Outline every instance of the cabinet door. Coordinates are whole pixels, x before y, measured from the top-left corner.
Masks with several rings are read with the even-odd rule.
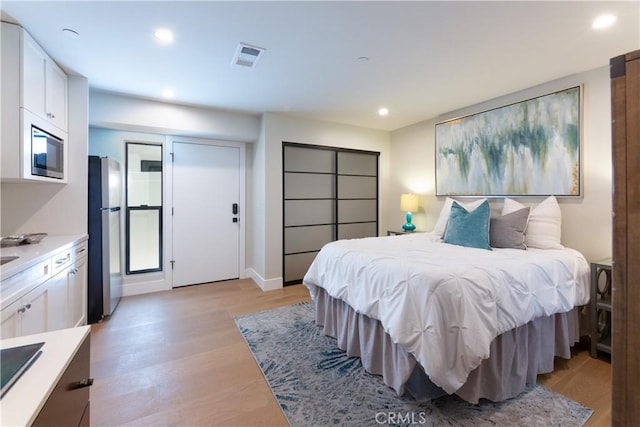
[[[22,300],[21,298],[3,309],[0,313],[0,324],[1,322],[0,339],[6,339],[16,337],[20,335],[20,315],[18,310],[22,307]]]
[[[48,304],[46,308],[46,313],[48,324],[48,331],[63,329],[67,327],[68,293],[68,282],[70,279],[70,268],[66,268],[58,273],[42,286],[47,286],[49,291]]]
[[[44,52],[27,33],[23,31],[22,44],[22,106],[44,119],[47,119],[46,103],[45,96],[46,91],[47,57]]]
[[[34,289],[24,296],[22,300],[24,311],[21,315],[20,322],[20,335],[27,335],[45,332],[48,330],[48,318],[47,314],[49,305],[49,288],[46,283]]]
[[[69,300],[68,305],[69,318],[67,326],[72,327],[80,326],[86,324],[87,306],[87,259],[84,257],[78,260],[72,268],[69,275],[68,292],[68,296]]]
[[[46,113],[47,117],[52,123],[67,132],[67,76],[56,64],[49,60],[47,65],[46,74]]]

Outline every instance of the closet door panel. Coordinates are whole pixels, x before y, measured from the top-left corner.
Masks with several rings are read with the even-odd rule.
[[[339,224],[338,228],[338,239],[352,239],[357,238],[372,237],[377,236],[377,222],[371,222],[369,223]]]
[[[318,252],[311,252],[307,253],[285,255],[285,267],[284,278],[285,282],[300,280],[304,277],[309,267],[315,258]]]
[[[284,171],[296,172],[335,173],[335,152],[329,150],[308,148],[289,146],[285,146],[284,155]]]
[[[377,174],[377,168],[378,156],[373,154],[365,153],[343,152],[338,152],[338,173],[341,174],[363,175],[376,176]]]
[[[338,203],[338,223],[368,222],[373,222],[377,221],[377,204],[376,200],[340,200]]]
[[[318,174],[296,173],[286,172],[284,178],[284,199],[311,199],[334,198],[335,192],[334,175]]]
[[[377,196],[377,177],[353,176],[346,176],[338,176],[338,195],[339,199],[375,199]]]
[[[296,227],[285,228],[285,238],[284,242],[285,246],[285,254],[289,254],[314,251],[319,250],[325,244],[334,240],[334,234],[335,226],[330,225],[318,226]]]
[[[286,200],[284,206],[285,227],[294,226],[329,224],[335,223],[335,204],[334,200]]]

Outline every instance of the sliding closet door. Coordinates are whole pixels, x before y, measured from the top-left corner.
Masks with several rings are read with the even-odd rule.
[[[377,196],[378,180],[377,176],[378,158],[376,154],[357,152],[337,152],[337,190],[338,200],[337,204],[338,220],[338,239],[345,239],[377,236],[378,222],[378,203]]]
[[[283,184],[284,206],[283,210],[284,228],[284,280],[285,284],[300,280],[322,246],[335,239],[336,231],[335,205],[336,201],[335,183],[336,175],[335,152],[328,150],[287,145],[283,148]]]
[[[325,244],[338,239],[377,236],[378,224],[377,177],[379,153],[339,149],[335,148],[291,143],[283,143],[283,271],[285,284],[300,283],[309,266],[318,252]]]

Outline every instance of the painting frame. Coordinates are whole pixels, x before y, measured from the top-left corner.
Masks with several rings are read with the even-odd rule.
[[[582,84],[564,89],[435,123],[435,180],[436,196],[477,197],[532,197],[553,195],[559,197],[578,198],[583,196],[582,161]]]

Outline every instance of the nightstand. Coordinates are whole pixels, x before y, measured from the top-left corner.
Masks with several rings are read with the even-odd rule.
[[[408,231],[402,230],[404,229],[401,229],[397,230],[388,230],[387,232],[387,236],[401,235],[406,234],[410,234],[418,232],[418,230]]]
[[[597,262],[591,262],[591,280],[590,301],[589,305],[590,309],[590,342],[591,340],[590,352],[591,356],[595,358],[600,350],[611,355],[611,334],[612,312],[612,265],[611,258]]]

